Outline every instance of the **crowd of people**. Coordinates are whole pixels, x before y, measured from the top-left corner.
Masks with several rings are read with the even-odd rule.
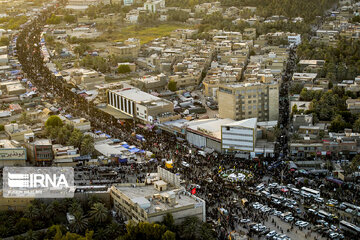
[[[61,0],[56,5],[45,10],[33,20],[25,25],[19,35],[15,37],[17,54],[25,76],[32,81],[45,98],[60,105],[64,111],[75,116],[80,116],[88,119],[94,129],[99,130],[113,137],[137,146],[141,149],[154,152],[156,161],[141,166],[133,165],[132,169],[120,170],[121,181],[129,181],[128,175],[135,175],[138,181],[143,181],[146,173],[155,171],[157,164],[163,164],[161,159],[173,160],[175,166],[169,170],[181,174],[185,181],[187,190],[191,190],[195,184],[196,194],[206,201],[207,219],[212,224],[219,235],[219,239],[225,239],[230,232],[237,229],[241,218],[250,218],[256,222],[263,222],[270,216],[253,211],[249,208],[243,206],[240,199],[245,198],[250,202],[260,202],[271,205],[267,200],[255,194],[251,189],[254,185],[263,181],[277,181],[285,184],[294,182],[294,176],[286,170],[286,165],[281,165],[270,172],[265,161],[254,161],[248,160],[236,161],[233,155],[225,155],[214,152],[204,156],[198,153],[198,149],[185,142],[179,142],[175,136],[169,133],[156,131],[152,129],[146,129],[136,126],[133,121],[121,121],[97,108],[92,102],[88,102],[85,98],[73,92],[64,80],[57,78],[44,64],[40,49],[40,34],[45,20],[58,8],[66,2]],[[233,169],[237,170],[244,169],[252,172],[253,178],[243,182],[231,183],[221,178],[219,169]],[[280,136],[278,148],[283,157],[289,152],[285,147],[287,140],[286,132],[289,114],[282,110],[283,137]],[[143,135],[146,141],[139,141],[134,137],[134,133]],[[181,165],[182,160],[189,163],[189,168]],[[286,100],[282,99],[285,105],[283,109],[288,109]],[[284,86],[283,94],[287,94],[287,86]],[[223,213],[218,209],[225,209],[227,213]],[[51,93],[53,97],[49,98],[47,93]],[[264,180],[263,176],[271,176]]]

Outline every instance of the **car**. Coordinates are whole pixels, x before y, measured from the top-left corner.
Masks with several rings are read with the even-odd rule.
[[[205,179],[208,183],[212,183],[214,181],[209,177]]]
[[[211,110],[218,110],[218,106],[216,105],[212,105],[208,106]]]
[[[330,229],[334,231],[338,231],[338,228],[334,225],[330,225]]]
[[[276,235],[277,234],[275,230],[270,231],[269,233],[267,233],[265,237],[268,239],[269,239]]]
[[[323,225],[324,226],[329,226],[329,223],[323,220],[317,220],[316,222]]]
[[[185,167],[190,167],[190,164],[184,161],[182,161],[181,164]]]
[[[304,221],[297,221],[296,220],[295,225],[298,226]]]
[[[283,219],[287,222],[292,222],[294,219],[294,217],[290,216],[286,217]]]
[[[293,200],[294,199],[290,199],[287,201],[294,205],[297,205],[297,201]]]
[[[324,203],[324,199],[322,198],[315,198],[314,200],[319,203]]]
[[[248,219],[242,219],[241,218],[240,223],[248,223],[252,220]]]
[[[334,199],[330,199],[326,202],[329,204],[338,205],[338,201]]]
[[[300,208],[296,208],[295,210],[297,214],[301,214],[301,209]]]
[[[310,224],[307,222],[302,222],[302,224],[301,222],[299,226],[302,227],[306,227]]]
[[[350,213],[350,214],[353,213],[353,210],[349,208],[345,209],[345,212]]]
[[[276,188],[278,185],[278,183],[270,183],[269,186],[271,188]]]
[[[275,216],[279,216],[283,213],[280,211],[275,211],[274,214]]]
[[[336,233],[333,232],[329,234],[329,237],[332,239],[334,239],[338,237],[339,235],[340,234]]]

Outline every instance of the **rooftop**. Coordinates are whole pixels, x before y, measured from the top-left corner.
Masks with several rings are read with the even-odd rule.
[[[171,189],[173,190],[159,192],[153,185],[146,185],[141,187],[123,186],[116,186],[116,188],[128,197],[133,202],[138,204],[141,208],[146,209],[149,214],[154,213],[159,211],[165,211],[171,209],[180,208],[186,206],[193,205],[199,203],[197,199],[191,195],[186,193],[183,189]],[[161,196],[173,198],[175,199],[175,205],[170,204],[155,198],[154,195],[158,194]]]
[[[148,93],[142,91],[136,88],[122,88],[124,89],[115,90],[111,90],[111,92],[115,93],[133,101],[139,103],[146,102],[165,101],[165,100]]]

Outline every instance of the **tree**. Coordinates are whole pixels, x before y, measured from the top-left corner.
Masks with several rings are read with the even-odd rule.
[[[77,212],[75,213],[74,214],[74,220],[70,225],[70,229],[75,232],[77,233],[81,233],[85,231],[87,228],[88,224],[88,220],[81,212]]]
[[[101,223],[105,222],[108,217],[108,211],[106,207],[101,203],[95,203],[92,207],[90,213],[92,219],[96,221],[94,222]]]
[[[92,154],[94,151],[94,140],[91,136],[87,135],[85,136],[84,136],[82,140],[80,150],[81,148],[81,155],[92,155]]]
[[[61,17],[57,16],[54,14],[52,14],[46,21],[47,24],[60,24],[61,20]]]
[[[119,65],[118,68],[118,73],[121,74],[125,74],[131,72],[131,70],[129,66],[127,65]]]
[[[171,213],[167,213],[164,217],[162,223],[163,224],[169,229],[172,231],[174,230],[175,223],[173,217]]]
[[[64,124],[63,123],[59,116],[55,115],[53,115],[49,117],[45,123],[45,126],[48,127],[60,127]]]
[[[73,129],[75,130],[72,132],[70,137],[68,141],[68,145],[70,145],[80,148],[81,146],[82,141],[83,137],[83,135],[81,131],[77,129]]]
[[[81,55],[84,54],[85,51],[89,51],[91,48],[88,44],[82,43],[80,43],[78,47],[77,45],[74,49],[74,53]]]
[[[175,92],[177,89],[177,82],[172,80],[170,80],[168,84],[168,89],[173,92]]]
[[[162,236],[161,240],[174,240],[176,239],[176,235],[175,233],[168,230],[162,235]]]
[[[360,161],[360,155],[358,154],[352,159],[351,164],[351,166],[350,164],[352,171],[356,172],[354,171],[359,171]]]
[[[73,215],[78,212],[83,213],[83,210],[81,206],[78,202],[74,201],[69,208],[69,213],[73,214]]]
[[[68,23],[74,23],[78,20],[77,19],[76,15],[74,15],[66,14],[64,17],[64,21]]]
[[[336,115],[334,119],[331,122],[330,130],[336,132],[338,132],[343,131],[347,124],[346,123],[342,117],[341,115]]]
[[[353,126],[353,130],[356,132],[360,132],[360,117],[354,122]]]
[[[4,125],[0,124],[0,131],[4,131],[5,129]]]

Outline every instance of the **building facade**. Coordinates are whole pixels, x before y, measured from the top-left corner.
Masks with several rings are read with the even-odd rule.
[[[147,123],[152,123],[156,121],[159,116],[168,113],[173,113],[173,103],[169,101],[152,95],[135,88],[125,88],[118,90],[112,90],[108,91],[107,96],[108,104],[112,107],[131,117],[136,118],[143,121]]]
[[[256,137],[257,125],[257,121],[256,117],[251,119],[248,119],[238,122],[227,124],[221,126],[221,130],[222,150],[226,152],[229,151],[236,151],[255,152]]]
[[[259,121],[269,121],[278,120],[279,110],[279,84],[277,83],[264,84],[258,83],[247,83],[243,84],[221,85],[218,92],[219,114],[219,118],[229,118],[235,120],[239,120],[251,118],[258,118]]]

